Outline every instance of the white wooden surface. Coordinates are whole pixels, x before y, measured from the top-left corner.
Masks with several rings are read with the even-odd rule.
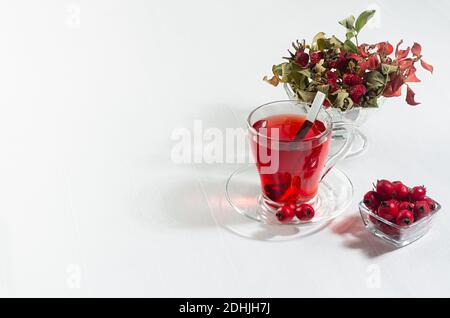
[[[450,296],[449,168],[450,150],[449,44],[448,40],[450,4],[446,1],[321,1],[176,1],[23,0],[0,2],[0,296],[256,296],[261,297],[356,296]],[[408,43],[420,42],[427,61],[435,66],[435,74],[419,73],[424,82],[415,86],[420,107],[411,108],[400,99],[390,101],[363,127],[372,142],[364,156],[341,163],[339,167],[350,176],[355,188],[355,200],[345,214],[327,227],[312,235],[282,242],[265,242],[264,237],[244,238],[229,230],[238,224],[228,224],[219,216],[233,213],[224,200],[224,180],[235,167],[228,164],[175,164],[171,159],[172,133],[178,126],[193,130],[194,120],[201,119],[204,127],[242,127],[245,116],[253,107],[265,102],[285,98],[282,88],[272,88],[261,80],[279,60],[293,39],[305,37],[309,39],[318,31],[344,34],[337,20],[375,6],[381,18],[361,35],[368,42],[403,39]],[[431,232],[418,242],[399,250],[392,250],[364,231],[356,209],[357,201],[377,178],[401,179],[412,184],[425,184],[445,208]]]

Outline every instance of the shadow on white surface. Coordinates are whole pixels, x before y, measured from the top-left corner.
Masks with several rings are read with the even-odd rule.
[[[211,177],[207,169],[198,171],[198,175],[207,201],[210,213],[216,224],[229,232],[244,238],[263,241],[282,241],[296,239],[314,234],[326,227],[329,223],[318,224],[305,227],[301,227],[281,225],[270,225],[258,222],[240,214],[230,205],[225,196],[225,189],[226,181],[233,170],[230,166],[221,166],[216,166],[215,173],[215,177]]]
[[[368,258],[375,258],[382,255],[396,250],[396,248],[380,240],[367,231],[364,226],[360,216],[359,215],[353,215],[347,216],[340,220],[336,221],[332,228],[333,233],[343,236],[344,240],[344,246],[350,249],[360,249]]]

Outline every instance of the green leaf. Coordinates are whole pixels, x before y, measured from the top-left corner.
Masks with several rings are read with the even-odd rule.
[[[289,74],[289,83],[294,84],[295,87],[302,89],[306,89],[307,86],[309,82],[308,78],[311,77],[311,71],[308,69],[303,69],[299,66],[296,64],[290,64],[292,70]]]
[[[317,46],[320,51],[322,51],[326,49],[327,47],[327,43],[325,38],[321,38],[317,40]]]
[[[322,59],[314,66],[314,70],[315,72],[320,74],[326,71],[326,69],[327,68],[323,67],[324,59]]]
[[[365,104],[366,107],[376,107],[380,106],[378,104],[378,97],[373,97],[369,99]]]
[[[382,63],[381,66],[381,72],[386,75],[390,74],[391,73],[396,72],[398,68],[398,66],[386,64]]]
[[[333,35],[330,39],[329,41],[331,45],[335,47],[336,48],[341,48],[343,46],[343,42],[341,41]]]
[[[378,90],[379,89],[385,85],[385,77],[380,72],[376,71],[373,71],[366,73],[364,76],[365,79],[369,88]]]
[[[288,83],[289,81],[289,77],[291,73],[292,68],[290,64],[288,63],[284,63],[280,66],[282,66],[281,79],[279,80],[283,83]]]
[[[369,19],[371,19],[374,15],[376,11],[374,10],[365,10],[367,11],[363,11],[358,17],[355,24],[355,30],[359,33],[360,30],[365,26]]]
[[[355,17],[352,15],[343,20],[339,21],[339,24],[343,25],[346,29],[351,30],[355,29],[354,28]]]
[[[325,94],[326,95],[328,95],[329,89],[330,91],[330,85],[326,84],[321,84],[323,85],[318,85],[316,86],[317,90]]]
[[[325,37],[325,33],[324,32],[320,32],[318,33],[314,36],[314,37],[312,42],[314,43],[318,41],[320,39],[321,39]]]
[[[350,97],[349,99],[349,94],[346,90],[340,89],[334,93],[336,96],[335,101],[334,99],[333,107],[339,108],[344,111],[349,109],[353,107],[353,102]]]
[[[344,48],[348,51],[352,52],[353,53],[357,53],[358,50],[356,46],[352,41],[348,40],[347,39],[344,43]]]
[[[302,90],[296,90],[297,97],[298,97],[300,101],[306,102],[308,103],[312,102],[316,94],[315,92],[310,92]]]
[[[346,39],[348,40],[352,39],[355,35],[354,31],[348,31],[346,34]]]

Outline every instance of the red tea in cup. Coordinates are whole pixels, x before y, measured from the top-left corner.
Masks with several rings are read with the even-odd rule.
[[[261,181],[262,191],[265,198],[279,204],[295,201],[305,202],[314,198],[318,190],[319,183],[323,174],[323,168],[327,160],[328,153],[331,136],[330,129],[327,129],[327,124],[319,119],[315,121],[305,137],[300,141],[295,140],[296,135],[306,119],[306,114],[276,114],[264,117],[254,122],[252,126],[255,132],[250,140],[251,146],[256,162]]]

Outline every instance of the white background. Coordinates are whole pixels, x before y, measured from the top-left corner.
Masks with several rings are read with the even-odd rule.
[[[249,297],[372,296],[450,296],[449,193],[450,134],[449,59],[450,46],[448,41],[450,5],[448,1],[169,1],[165,0],[137,1],[11,1],[0,2],[0,296],[245,296]],[[284,55],[292,40],[305,37],[310,40],[318,30],[343,36],[345,30],[336,22],[350,14],[356,14],[369,7],[378,7],[379,20],[361,34],[362,41],[403,40],[409,45],[414,41],[422,43],[425,60],[435,66],[435,75],[418,71],[423,83],[414,85],[421,106],[409,107],[402,98],[388,100],[383,108],[363,128],[371,140],[370,149],[362,156],[339,164],[352,180],[355,188],[354,202],[344,215],[322,230],[312,235],[282,242],[269,242],[256,238],[244,238],[229,230],[231,225],[219,221],[218,214],[234,213],[224,202],[224,180],[236,168],[232,165],[176,164],[171,161],[172,133],[177,126],[192,129],[194,119],[202,119],[204,127],[243,127],[245,115],[258,104],[285,98],[283,90],[269,86],[261,80]],[[431,193],[444,207],[431,232],[410,246],[395,251],[364,231],[357,210],[357,202],[376,178],[400,179],[410,184],[425,184]]]

